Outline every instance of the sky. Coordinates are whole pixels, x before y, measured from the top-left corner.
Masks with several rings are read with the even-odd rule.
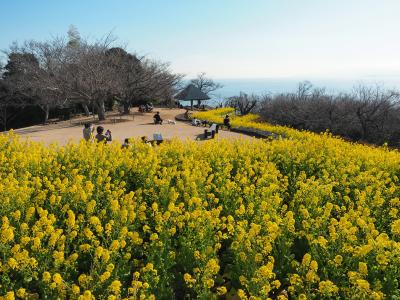
[[[192,77],[202,71],[214,78],[369,78],[381,78],[400,77],[400,0],[141,0],[71,0],[65,1],[43,0],[0,0],[0,49],[7,49],[13,41],[22,42],[29,39],[46,40],[54,36],[65,35],[70,25],[76,26],[82,36],[90,38],[102,37],[111,31],[128,50],[155,59],[170,62],[173,71]]]

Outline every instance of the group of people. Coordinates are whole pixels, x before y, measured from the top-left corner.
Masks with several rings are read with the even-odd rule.
[[[104,127],[98,125],[96,129],[91,123],[85,123],[83,130],[83,137],[86,141],[90,141],[94,139],[94,141],[108,143],[106,142],[112,141],[112,135],[110,130],[107,130],[104,134]],[[159,111],[153,116],[154,124],[162,124],[163,120],[161,117]],[[207,121],[203,121],[196,119],[192,120],[192,125],[198,126],[203,125],[207,125],[208,123]],[[229,129],[231,128],[230,119],[229,115],[226,115],[223,122],[225,126]],[[129,140],[130,139],[126,138],[122,147],[125,148],[129,147]],[[141,140],[147,144],[151,144],[144,135]],[[155,142],[159,143],[162,142],[162,138],[155,138]],[[96,136],[94,134],[96,130]]]
[[[84,124],[83,133],[83,138],[87,141],[91,141],[93,137],[97,142],[105,142],[112,141],[112,135],[110,130],[107,130],[104,134],[104,127],[100,126],[99,125],[96,129],[96,135],[94,136],[95,129],[93,125],[90,123],[86,123]]]
[[[195,126],[206,126],[210,123],[206,120],[200,120],[195,118],[195,119],[192,120],[192,125]]]
[[[152,103],[148,103],[144,105],[140,105],[139,108],[139,112],[151,112],[153,111],[153,107]]]
[[[83,133],[83,138],[88,142],[93,140],[97,142],[102,142],[106,143],[110,141],[112,141],[112,135],[110,130],[107,130],[104,134],[104,127],[100,126],[99,126],[95,129],[93,125],[90,123],[86,123],[84,124]],[[163,142],[163,138],[162,138],[161,134],[154,134],[155,138],[154,137],[154,141],[149,141],[146,136],[142,136],[141,138],[142,142],[151,146],[154,144],[159,144]],[[128,148],[130,144],[129,138],[125,138],[123,145],[122,143],[122,148]],[[96,135],[94,135],[94,134],[96,130]]]
[[[200,120],[195,118],[195,119],[192,120],[192,125],[195,126],[206,126],[210,123],[206,120]],[[230,119],[229,115],[226,115],[223,121],[224,126],[226,126],[230,131],[231,127]]]

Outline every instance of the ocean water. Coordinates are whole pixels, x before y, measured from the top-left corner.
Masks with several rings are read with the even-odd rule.
[[[238,95],[242,92],[249,94],[255,94],[260,95],[268,93],[270,94],[274,94],[286,92],[294,92],[300,82],[307,81],[311,82],[313,86],[320,88],[325,88],[328,93],[333,93],[350,92],[355,87],[360,85],[373,86],[379,85],[378,86],[389,89],[396,89],[400,90],[400,76],[382,77],[371,76],[371,77],[337,79],[338,78],[328,79],[319,78],[309,79],[306,78],[272,79],[215,79],[216,82],[220,83],[224,86],[210,95],[211,99],[206,103],[211,106],[215,106],[230,97]],[[190,101],[181,101],[181,105],[190,105]]]

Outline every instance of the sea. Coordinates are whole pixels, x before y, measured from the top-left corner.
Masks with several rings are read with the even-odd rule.
[[[250,95],[253,94],[259,95],[270,94],[276,94],[290,92],[294,92],[300,83],[306,81],[310,82],[315,88],[324,88],[327,93],[334,94],[350,92],[356,87],[360,85],[371,86],[377,86],[388,89],[395,89],[400,90],[400,76],[383,77],[371,76],[367,77],[353,78],[286,78],[250,79],[214,79],[214,81],[223,85],[223,87],[210,94],[211,99],[207,101],[207,105],[212,106],[216,106],[224,102],[227,98],[238,95],[242,92]],[[186,106],[190,105],[190,101],[181,101],[182,106]]]

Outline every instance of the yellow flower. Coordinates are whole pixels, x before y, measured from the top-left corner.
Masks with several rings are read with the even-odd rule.
[[[21,288],[17,290],[16,295],[20,298],[24,298],[26,295],[26,290],[23,288]]]
[[[16,218],[14,219],[18,221],[21,217],[21,211],[20,210],[16,210],[13,214],[13,217]]]
[[[260,263],[263,259],[263,255],[261,253],[257,253],[255,256],[255,261],[256,263]]]
[[[237,297],[238,295],[239,299],[244,300],[248,299],[247,295],[246,294],[242,289],[238,289],[237,293]]]
[[[337,286],[332,282],[328,280],[324,281],[320,281],[319,284],[319,291],[322,295],[327,296],[332,296],[337,293],[338,293],[339,290]]]
[[[107,271],[103,273],[100,277],[100,281],[103,282],[107,280],[109,278],[110,278],[111,275],[110,272]]]
[[[189,285],[195,282],[196,280],[191,277],[193,276],[189,275],[191,274],[185,273],[183,277],[184,277],[184,279],[185,283]]]
[[[89,277],[85,274],[80,274],[78,278],[78,281],[80,285],[84,285],[89,282]]]
[[[43,273],[42,277],[44,282],[50,282],[51,278],[51,277],[50,273],[46,271],[46,272]]]
[[[314,271],[315,273],[318,269],[318,263],[314,260],[312,260],[310,264],[310,269]]]
[[[215,259],[210,259],[207,264],[206,267],[207,270],[212,274],[217,274],[219,272],[220,268],[220,267],[217,260]]]
[[[78,286],[74,284],[72,284],[71,289],[73,294],[78,294],[80,293],[80,289],[79,286]]]
[[[359,262],[359,272],[364,275],[368,275],[368,268],[367,264],[363,262]]]
[[[334,261],[337,265],[341,265],[342,264],[343,258],[341,255],[336,255],[334,259]]]
[[[108,264],[106,268],[108,272],[110,272],[111,273],[114,269],[115,268],[114,264]]]
[[[120,281],[118,280],[114,280],[110,285],[108,288],[109,288],[109,290],[115,294],[119,294],[120,292],[121,287],[122,285]]]
[[[53,253],[53,257],[56,263],[62,263],[64,260],[64,252],[58,251],[54,251]]]
[[[280,285],[281,287],[281,282],[278,280],[274,280],[271,284],[275,289],[279,289]]]
[[[19,265],[17,261],[13,258],[9,258],[8,261],[8,265],[9,265],[11,269],[18,269]]]
[[[311,255],[308,253],[307,253],[303,256],[302,263],[303,266],[307,266],[308,267],[311,261]]]
[[[217,290],[217,294],[221,296],[222,295],[226,294],[227,292],[227,290],[225,286],[220,286],[222,287],[218,287]]]
[[[152,241],[156,241],[158,238],[158,234],[156,233],[154,233],[150,235],[150,240]]]
[[[368,281],[361,279],[357,279],[356,282],[357,286],[362,290],[369,291],[370,286]]]
[[[90,300],[94,299],[94,298],[90,290],[85,290],[84,295],[83,293],[83,298],[80,299],[84,300]],[[78,299],[80,300],[79,297]]]
[[[13,300],[15,299],[15,295],[14,292],[10,291],[12,292],[7,292],[4,298],[4,300]]]
[[[395,221],[394,221],[391,226],[391,230],[394,235],[396,235],[400,236],[400,219],[399,219]]]
[[[57,285],[61,285],[62,283],[62,278],[60,274],[59,273],[55,273],[52,278],[53,279],[53,283],[54,281]]]
[[[388,265],[389,261],[389,259],[386,255],[382,254],[378,254],[376,257],[376,261],[381,265],[385,265],[384,266]]]
[[[212,288],[214,285],[214,280],[213,279],[210,279],[206,280],[206,287],[208,288]]]
[[[112,251],[116,251],[119,250],[120,246],[120,244],[118,240],[113,240],[110,246],[110,250]]]

